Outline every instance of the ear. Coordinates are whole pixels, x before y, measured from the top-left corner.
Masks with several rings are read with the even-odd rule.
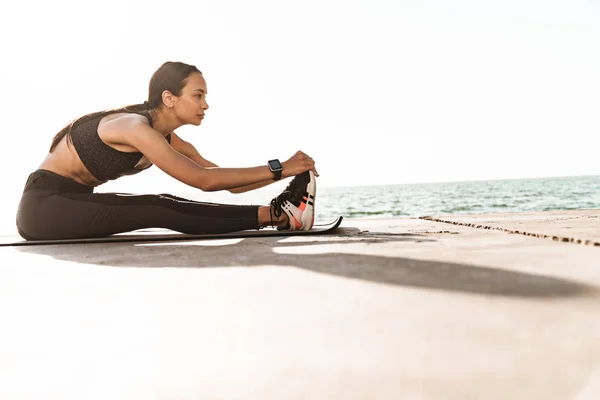
[[[173,108],[175,104],[176,98],[170,91],[166,90],[162,92],[162,101],[168,109],[169,108]]]

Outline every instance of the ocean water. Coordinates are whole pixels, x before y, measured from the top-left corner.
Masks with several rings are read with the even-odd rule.
[[[489,213],[522,212],[600,208],[600,176],[567,177],[457,182],[342,187],[317,187],[316,220],[329,221],[340,215],[346,218],[386,218],[431,215]],[[221,202],[236,204],[266,204],[270,198],[278,194],[281,189],[272,190],[265,188],[252,193],[237,195],[225,194],[189,195],[198,200]]]

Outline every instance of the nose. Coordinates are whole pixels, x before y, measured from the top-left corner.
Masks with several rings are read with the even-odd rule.
[[[209,109],[209,106],[206,100],[204,100],[204,103],[202,108],[205,110]]]

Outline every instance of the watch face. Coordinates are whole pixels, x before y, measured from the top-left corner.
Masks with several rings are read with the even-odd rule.
[[[273,170],[277,170],[282,169],[282,164],[278,161],[280,160],[271,160],[268,162],[271,169]]]

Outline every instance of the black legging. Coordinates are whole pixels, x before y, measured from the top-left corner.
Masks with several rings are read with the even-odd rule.
[[[147,228],[165,228],[184,233],[194,234],[230,232],[251,229],[258,229],[258,205],[229,205],[194,201],[166,194],[138,195],[115,193],[93,193],[93,187],[86,186],[47,170],[37,170],[28,177],[17,212],[17,226],[19,234],[27,240],[44,240],[100,237]]]

